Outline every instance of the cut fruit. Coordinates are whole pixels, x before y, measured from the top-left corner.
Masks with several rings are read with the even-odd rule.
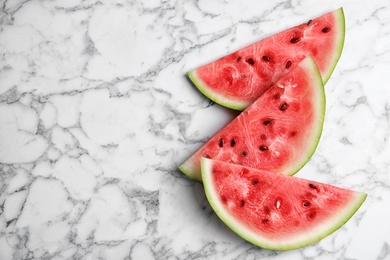
[[[187,73],[191,80],[200,91],[216,103],[237,110],[244,110],[269,88],[276,81],[294,67],[303,59],[309,55],[313,57],[319,68],[324,84],[326,83],[333,71],[340,57],[344,45],[345,29],[345,22],[343,9],[341,8],[300,25],[289,29],[264,39],[208,64]]]
[[[367,195],[362,193],[325,184],[285,175],[209,159],[202,158],[202,174],[205,191],[209,202],[216,213],[225,224],[243,238],[248,241],[263,248],[275,250],[290,250],[306,246],[316,242],[327,236],[342,226],[350,219],[363,203]]]
[[[200,158],[205,157],[248,166],[259,169],[276,171],[287,175],[291,175],[298,171],[309,159],[315,151],[322,132],[325,110],[325,95],[322,81],[317,66],[310,56],[302,61],[250,106],[214,136],[179,167],[187,176],[200,182],[202,181],[200,163]]]

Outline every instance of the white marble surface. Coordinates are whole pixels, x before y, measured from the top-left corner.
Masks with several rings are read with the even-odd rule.
[[[390,2],[357,0],[320,2],[307,0],[287,1],[179,0],[115,1],[73,0],[66,1],[0,0],[0,259],[283,259],[293,260],[304,259],[390,259],[390,72]],[[187,71],[257,40],[340,7],[344,8],[346,19],[346,39],[343,54],[332,76],[326,85],[327,111],[323,135],[316,153],[297,176],[308,178],[366,192],[370,196],[355,216],[338,231],[314,245],[298,250],[283,252],[268,251],[249,244],[229,230],[215,215],[206,201],[201,185],[186,179],[176,167],[208,138],[237,114],[210,102],[191,85],[183,74]]]

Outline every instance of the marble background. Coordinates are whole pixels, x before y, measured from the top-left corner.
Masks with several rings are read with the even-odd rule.
[[[40,0],[0,0],[0,259],[289,259],[390,259],[390,91],[390,1],[331,1],[321,2],[306,0],[281,1],[193,0],[186,1],[170,0],[117,0],[113,1],[83,0],[56,1]],[[315,154],[298,176],[366,192],[369,196],[363,206],[350,221],[339,230],[318,243],[299,250],[281,252],[264,250],[246,242],[231,231],[218,219],[206,201],[202,186],[186,178],[176,167],[236,114],[211,102],[197,91],[185,77],[185,72],[262,38],[340,7],[344,8],[346,19],[346,37],[343,55],[326,86],[327,110],[323,134]]]

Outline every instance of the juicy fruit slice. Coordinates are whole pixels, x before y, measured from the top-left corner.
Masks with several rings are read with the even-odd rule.
[[[312,56],[318,65],[324,84],[326,83],[333,71],[340,57],[343,48],[345,33],[345,24],[343,8],[334,11],[295,27],[288,29],[273,36],[264,39],[187,73],[189,77],[200,91],[212,100],[221,105],[238,110],[243,110],[253,102],[261,95],[276,81],[294,67],[307,56]]]
[[[312,57],[307,57],[279,81],[243,112],[215,135],[179,167],[187,176],[201,182],[200,157],[206,157],[248,166],[259,169],[276,171],[284,174],[291,175],[298,171],[310,158],[316,148],[322,132],[325,110],[325,95],[322,81],[317,67]]]
[[[254,244],[264,248],[276,250],[291,250],[315,243],[338,229],[351,218],[363,203],[367,195],[362,193],[325,184],[271,172],[259,170],[229,163],[202,158],[202,177],[207,198],[213,209],[223,222],[239,235]]]

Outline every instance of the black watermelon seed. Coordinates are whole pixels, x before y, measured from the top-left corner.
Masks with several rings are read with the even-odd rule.
[[[251,58],[249,58],[245,61],[248,61],[246,62],[253,66],[255,63],[255,61]]]
[[[241,200],[240,204],[241,202],[241,206],[242,208],[245,204],[245,201],[244,200]]]
[[[292,63],[290,60],[286,62],[285,68],[288,69],[291,67]]]
[[[273,123],[274,122],[270,119],[266,120],[262,123],[265,125],[269,125]]]
[[[285,102],[280,106],[280,110],[284,111],[285,109],[286,111],[287,106],[288,106],[286,102]]]
[[[238,56],[236,60],[237,62],[241,61],[242,57],[240,56]]]
[[[330,30],[330,28],[328,27],[324,27],[322,30],[323,33],[328,33]]]
[[[307,25],[310,25],[312,22],[312,20],[309,20],[307,23]]]
[[[300,38],[295,37],[291,39],[290,42],[291,43],[296,43],[300,41]]]
[[[268,223],[269,221],[269,219],[264,219],[263,218],[262,223]]]
[[[224,141],[221,137],[219,140],[219,147],[223,147],[224,145]]]
[[[259,149],[262,151],[267,151],[269,148],[266,146],[262,145],[262,147],[261,145]]]
[[[233,147],[235,146],[236,142],[235,138],[234,140],[233,138],[230,142],[230,146]]]
[[[259,181],[258,179],[254,179],[251,181],[252,185],[256,185],[260,182]]]
[[[316,186],[314,184],[310,183],[309,186],[310,188],[315,189],[316,189]]]
[[[305,207],[308,207],[312,204],[308,201],[304,201],[302,205]]]
[[[264,55],[262,58],[264,61],[269,62],[270,62],[271,58],[268,56]]]
[[[247,156],[247,152],[245,151],[244,150],[241,154],[242,158],[243,157]]]
[[[311,211],[308,215],[308,218],[311,219],[315,218],[316,214],[316,212],[315,211]]]

